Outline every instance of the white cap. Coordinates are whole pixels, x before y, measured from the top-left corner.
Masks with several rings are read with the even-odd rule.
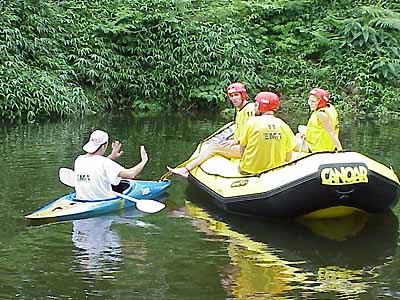
[[[90,138],[88,142],[83,146],[83,150],[88,153],[93,153],[97,151],[101,145],[107,142],[108,142],[109,137],[107,133],[101,130],[95,130],[90,136]]]

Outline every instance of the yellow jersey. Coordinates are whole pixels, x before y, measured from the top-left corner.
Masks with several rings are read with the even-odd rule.
[[[244,107],[240,109],[236,109],[235,124],[235,129],[234,136],[237,141],[240,141],[243,129],[249,118],[255,115],[255,104],[252,102],[247,102]]]
[[[272,115],[264,115],[250,118],[245,126],[240,144],[245,148],[240,164],[240,170],[249,173],[260,173],[283,164],[286,161],[287,153],[292,151],[296,145],[295,137],[293,132],[289,126],[282,120]]]
[[[334,143],[318,118],[318,113],[322,112],[326,113],[334,128],[337,138],[339,134],[339,125],[338,114],[336,110],[332,104],[328,104],[328,106],[317,110],[312,113],[307,124],[305,135],[305,140],[311,152],[334,151],[336,147]]]

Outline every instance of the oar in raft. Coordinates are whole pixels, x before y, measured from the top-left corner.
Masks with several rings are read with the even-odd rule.
[[[149,213],[155,213],[160,211],[165,208],[165,204],[162,203],[155,200],[147,199],[137,199],[124,194],[112,191],[113,194],[119,197],[123,198],[127,200],[135,203],[137,209],[144,212]],[[73,170],[66,168],[59,168],[59,178],[62,183],[66,185],[71,187],[75,187],[75,174]]]

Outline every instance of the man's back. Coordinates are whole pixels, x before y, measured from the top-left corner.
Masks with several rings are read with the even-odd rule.
[[[118,175],[123,168],[119,164],[108,158],[100,155],[90,155],[86,154],[80,156],[76,159],[74,168],[76,177],[76,183],[75,187],[76,193],[76,198],[84,200],[99,200],[114,197],[111,186],[113,184],[115,185],[119,183],[120,179]]]
[[[272,115],[265,115],[263,116],[252,117],[248,122],[244,131],[242,143],[246,146],[240,165],[241,170],[248,173],[259,173],[271,169],[284,163],[286,159],[287,152],[290,152],[295,146],[294,134],[288,125],[280,119],[275,117]]]

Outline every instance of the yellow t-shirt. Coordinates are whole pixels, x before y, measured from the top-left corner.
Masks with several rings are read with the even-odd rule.
[[[243,132],[241,143],[245,148],[240,164],[240,169],[245,172],[250,173],[260,173],[278,166],[284,163],[288,152],[292,151],[296,145],[295,137],[293,132],[289,126],[282,120],[271,115],[264,115],[262,116],[253,117],[248,120]]]
[[[328,104],[328,106],[317,110],[312,113],[307,124],[305,135],[305,139],[309,148],[311,152],[334,151],[336,147],[334,143],[327,132],[324,127],[321,123],[318,118],[318,112],[325,112],[332,123],[337,137],[339,134],[339,125],[338,114],[336,110],[332,104]]]
[[[250,117],[255,115],[255,104],[252,102],[247,102],[244,107],[240,109],[236,109],[235,124],[235,129],[234,136],[236,140],[240,141],[241,139],[241,135],[247,121]]]

